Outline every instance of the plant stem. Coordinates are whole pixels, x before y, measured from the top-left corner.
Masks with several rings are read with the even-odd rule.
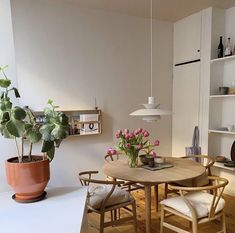
[[[30,143],[30,145],[28,157],[31,162],[32,149],[33,145],[33,143]]]
[[[21,157],[19,148],[18,143],[16,137],[14,137],[14,138],[16,145],[18,155],[19,163],[23,162],[22,161],[22,157]]]
[[[24,137],[22,135],[21,142],[21,155],[23,159],[24,153]]]

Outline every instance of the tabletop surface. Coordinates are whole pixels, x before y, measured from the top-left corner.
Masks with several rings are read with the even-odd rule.
[[[3,233],[69,233],[81,233],[85,208],[86,207],[87,187],[59,187],[57,188],[47,188],[47,198],[38,202],[26,204],[17,203],[11,199],[12,193],[8,192],[0,193],[0,232]]]
[[[124,180],[128,181],[132,181],[140,183],[161,183],[181,181],[183,180],[195,178],[201,175],[205,172],[205,168],[200,164],[190,159],[172,158],[166,158],[166,163],[169,163],[173,165],[173,167],[160,170],[152,171],[145,169],[141,167],[135,168],[129,168],[127,163],[127,159],[119,159],[115,161],[106,162],[103,168],[103,172],[107,175],[115,178]]]

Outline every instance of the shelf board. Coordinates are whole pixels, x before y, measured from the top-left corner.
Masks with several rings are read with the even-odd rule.
[[[78,124],[93,124],[91,123],[95,124],[93,123],[98,123],[98,124],[102,122],[98,121],[79,121]]]
[[[213,98],[218,98],[231,97],[235,97],[235,94],[227,94],[225,95],[210,95],[211,100]]]
[[[84,134],[76,134],[68,135],[68,137],[77,137],[88,136],[95,135],[99,135],[102,133],[100,132],[96,133],[92,133],[88,134],[90,133]]]
[[[215,162],[213,166],[216,167],[228,170],[233,171],[235,171],[235,167],[227,167],[223,165],[225,164],[221,163]]]
[[[227,61],[231,60],[235,60],[235,55],[231,55],[233,56],[229,56],[221,58],[211,59],[211,64],[218,62]]]
[[[224,134],[235,135],[235,132],[229,131],[213,130],[210,130],[207,132],[211,133]]]

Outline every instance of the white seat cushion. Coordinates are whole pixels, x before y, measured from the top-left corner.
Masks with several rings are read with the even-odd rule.
[[[210,194],[205,192],[194,192],[184,195],[194,208],[197,214],[197,218],[202,218],[208,216],[213,199],[213,195]],[[178,197],[174,197],[161,201],[161,204],[174,209],[179,212],[189,217],[192,217],[192,214],[190,210],[186,204],[181,196],[176,196]],[[217,213],[223,209],[225,205],[225,201],[221,197],[218,204],[216,209],[216,213]]]
[[[99,209],[101,206],[102,201],[106,198],[107,194],[109,193],[112,188],[112,185],[90,185],[89,188],[89,200],[88,198],[89,205],[95,209]],[[123,203],[128,201],[131,199],[130,194],[126,191],[118,187],[115,187],[115,189],[112,194],[109,198],[107,204],[106,202],[106,207],[109,206]]]

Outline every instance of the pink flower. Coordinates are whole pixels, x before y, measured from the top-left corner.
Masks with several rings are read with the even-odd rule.
[[[129,149],[131,148],[131,144],[130,143],[126,143],[125,147]]]
[[[130,138],[130,137],[129,133],[126,133],[125,136],[126,140],[129,140]]]
[[[156,158],[154,157],[158,157],[157,156],[156,152],[152,151],[149,153],[152,157]]]
[[[117,151],[115,149],[109,148],[106,153],[109,155],[113,155],[117,154]]]
[[[148,137],[149,136],[149,132],[145,130],[143,133],[144,138],[145,137]]]
[[[140,133],[144,130],[141,128],[137,128],[139,129],[136,129],[134,133],[135,133],[135,135],[141,134]]]
[[[129,138],[133,138],[134,136],[134,134],[133,133],[129,133]]]
[[[111,154],[114,155],[118,154],[117,153],[117,152],[114,148],[112,151],[111,149]]]
[[[142,145],[141,144],[137,144],[139,145],[136,145],[136,149],[138,149],[138,150],[142,149]]]
[[[160,145],[160,141],[159,140],[155,140],[157,141],[154,141],[154,146],[159,146]]]
[[[128,129],[124,129],[124,133],[127,134],[129,133],[129,130]]]
[[[116,138],[120,138],[122,134],[122,130],[118,130],[116,134]]]

